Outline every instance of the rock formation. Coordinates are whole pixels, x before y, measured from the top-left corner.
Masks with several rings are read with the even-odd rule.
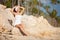
[[[60,40],[59,36],[60,38],[60,28],[53,27],[53,26],[49,24],[49,23],[43,16],[37,17],[30,15],[31,16],[25,15],[23,15],[22,22],[24,24],[23,31],[24,31],[29,35],[27,36],[23,36],[19,30],[18,28],[14,27],[13,27],[12,23],[14,19],[14,17],[11,11],[11,8],[6,8],[6,6],[2,5],[0,5],[0,10],[1,8],[0,13],[0,40]],[[3,8],[2,9],[2,7],[3,7]]]

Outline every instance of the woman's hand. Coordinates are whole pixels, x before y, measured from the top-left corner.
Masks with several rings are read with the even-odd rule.
[[[22,15],[25,9],[24,7],[20,7],[20,15]]]

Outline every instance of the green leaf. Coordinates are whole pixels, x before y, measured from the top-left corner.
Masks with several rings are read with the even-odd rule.
[[[53,10],[51,14],[50,12],[50,16],[53,18],[56,18],[57,14],[57,11],[55,10]]]
[[[57,0],[51,0],[52,3],[55,4],[57,3]]]

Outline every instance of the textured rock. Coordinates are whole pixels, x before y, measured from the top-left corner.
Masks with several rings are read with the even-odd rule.
[[[6,8],[6,6],[0,4],[0,10],[1,8],[0,13],[0,26],[2,30],[2,28],[8,30],[8,31],[12,30],[13,26],[10,24],[12,24],[13,16],[11,12],[10,13],[11,8]]]
[[[13,35],[1,34],[0,36],[0,40],[60,40],[60,38],[56,37],[57,38],[51,38],[45,37],[47,38],[42,38],[31,36],[21,36]],[[60,36],[59,35],[59,37],[60,37]]]
[[[30,36],[21,36],[13,35],[1,34],[0,37],[1,40],[40,40],[41,39],[36,37]],[[2,38],[3,38],[4,39],[2,39]]]
[[[38,17],[24,15],[22,21],[25,26],[22,28],[24,29],[23,32],[24,30],[26,34],[35,36],[40,37],[45,37],[43,38],[48,37],[53,37],[51,36],[56,34],[53,34],[57,31],[58,33],[57,28],[54,27],[50,25],[48,21],[42,16],[37,18]]]
[[[14,19],[14,17],[11,11],[10,12],[11,8],[9,8],[3,7],[3,9],[1,10],[0,11],[0,40],[60,40],[60,28],[56,28],[49,24],[49,22],[42,16],[38,17],[38,18],[34,16],[30,15],[31,16],[25,15],[23,15],[22,22],[24,24],[23,31],[29,36],[23,36],[20,32],[18,28],[14,27],[10,24],[12,24],[11,20],[12,22]],[[3,5],[1,6],[0,4],[0,9],[2,8]],[[9,34],[10,32],[12,34]],[[8,34],[6,34],[7,32]],[[6,8],[6,9],[5,10],[5,8]],[[8,33],[8,31],[9,31],[9,32]]]
[[[12,9],[10,8],[6,8],[5,11],[4,11],[7,18],[7,19],[12,20],[14,20],[14,17],[12,13]]]
[[[1,4],[0,3],[0,8],[1,10],[6,8],[6,6],[5,6]]]
[[[2,28],[7,30],[9,31],[14,27],[12,26],[11,26],[9,22],[5,17],[4,15],[0,14],[0,27],[2,27]]]
[[[19,29],[15,27],[13,28],[11,33],[14,35],[19,35],[17,36],[21,35],[19,36],[23,35],[21,34]]]

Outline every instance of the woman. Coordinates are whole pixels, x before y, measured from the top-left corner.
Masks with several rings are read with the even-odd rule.
[[[13,8],[13,14],[15,18],[14,22],[13,23],[15,27],[19,28],[21,32],[23,35],[27,35],[26,32],[25,33],[23,26],[24,28],[24,26],[21,21],[23,13],[25,9],[24,7],[16,6]]]

